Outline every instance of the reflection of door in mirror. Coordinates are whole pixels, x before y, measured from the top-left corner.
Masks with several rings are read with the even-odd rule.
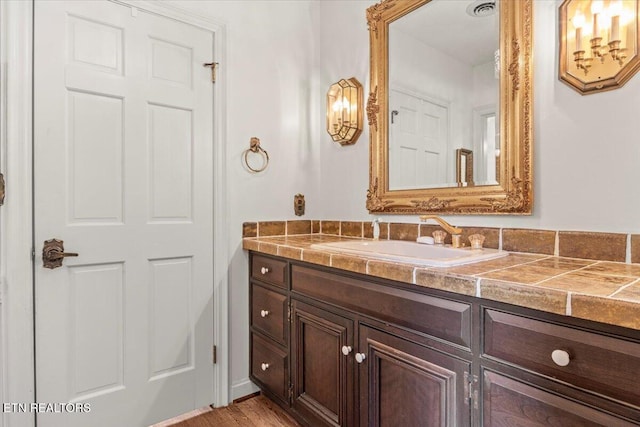
[[[496,185],[495,139],[487,142],[497,131],[487,129],[490,123],[475,116],[479,110],[489,108],[494,118],[492,123],[496,124],[495,116],[498,112],[499,86],[499,55],[495,54],[499,46],[499,24],[496,4],[489,0],[485,1],[493,7],[484,9],[479,15],[472,6],[475,2],[471,0],[448,1],[444,0],[433,0],[389,24],[388,57],[389,167],[388,190],[453,187],[458,186],[455,174],[455,152],[461,148],[475,152],[475,169],[482,172],[474,177],[475,185]],[[445,106],[448,123],[445,127],[446,138],[435,151],[433,144],[425,149],[426,140],[435,137],[427,134],[442,117],[436,106]],[[410,109],[415,118],[402,118],[404,104],[411,105]],[[392,118],[391,111],[399,112]],[[421,155],[414,154],[422,148]],[[416,166],[425,170],[413,170]]]
[[[443,182],[450,182],[448,176],[453,169],[449,167],[449,106],[428,96],[408,92],[398,88],[390,87],[389,92],[389,110],[391,111],[389,125],[389,167],[390,173],[389,186],[390,190],[397,190],[440,187]]]
[[[495,105],[488,105],[490,106],[480,107],[473,110],[473,130],[474,152],[477,153],[474,166],[475,174],[474,179],[478,185],[489,185],[497,183],[497,168],[500,151],[497,129],[496,110]]]

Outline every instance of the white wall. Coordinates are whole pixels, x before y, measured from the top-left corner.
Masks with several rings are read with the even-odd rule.
[[[561,0],[534,0],[534,212],[532,216],[468,216],[447,218],[459,225],[474,225],[640,233],[640,192],[637,187],[640,182],[640,145],[638,138],[640,127],[640,75],[636,75],[622,88],[611,92],[582,96],[558,80],[557,47],[557,11]],[[368,83],[368,34],[366,27],[365,10],[373,1],[337,1],[321,2],[322,18],[332,20],[331,29],[319,34],[321,91],[338,75],[355,75]],[[322,134],[320,141],[322,170],[321,218],[360,219],[371,218],[365,208],[366,191],[368,187],[368,136],[366,129],[359,142],[348,149],[335,148]],[[350,44],[353,55],[348,56],[333,47],[339,43]],[[415,216],[392,216],[384,219],[397,221],[418,222]],[[323,120],[320,113],[316,120]]]
[[[226,70],[227,104],[227,140],[218,142],[225,144],[227,153],[228,249],[231,258],[229,268],[229,321],[231,398],[234,399],[252,391],[248,381],[249,353],[248,320],[248,268],[247,255],[242,249],[242,223],[246,221],[296,219],[293,210],[294,194],[303,193],[306,200],[306,218],[320,217],[320,166],[317,139],[319,122],[315,120],[320,110],[324,111],[324,94],[319,95],[315,74],[318,59],[315,45],[318,23],[317,5],[310,1],[181,1],[172,2],[179,7],[214,18],[225,23],[227,30],[227,62],[219,65]],[[251,136],[260,138],[262,147],[269,153],[270,163],[264,173],[250,173],[243,165],[242,154],[249,146]]]

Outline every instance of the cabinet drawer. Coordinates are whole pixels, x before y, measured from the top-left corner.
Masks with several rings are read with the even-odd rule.
[[[430,296],[368,281],[360,280],[300,266],[294,265],[292,269],[292,289],[313,298],[399,325],[470,348],[471,340],[471,305],[464,303]]]
[[[640,407],[640,344],[599,334],[487,309],[484,313],[484,355],[498,359],[574,385],[601,394],[635,405]],[[560,350],[569,354],[569,364],[561,367],[553,361],[552,354],[555,350]]]
[[[288,403],[288,358],[287,353],[265,338],[252,332],[251,337],[252,350],[251,363],[251,373],[252,377],[264,386],[268,390]]]
[[[552,393],[547,391],[490,371],[484,371],[483,404],[483,421],[485,426],[538,426],[613,427],[631,427],[637,424],[622,419],[581,402],[564,398],[556,393]]]
[[[287,263],[284,261],[258,255],[253,255],[251,267],[251,277],[253,278],[279,287],[286,288],[286,271]]]
[[[284,346],[286,346],[288,328],[285,327],[288,316],[287,312],[288,310],[287,297],[284,295],[254,283],[251,287],[251,325],[256,329],[277,341]]]

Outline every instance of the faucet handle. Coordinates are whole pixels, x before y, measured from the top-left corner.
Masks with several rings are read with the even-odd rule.
[[[469,240],[471,244],[471,248],[474,249],[482,249],[484,240],[485,240],[485,236],[484,236],[480,234],[473,234],[468,237]]]
[[[434,244],[443,245],[444,245],[447,234],[445,231],[441,230],[435,230],[432,234],[432,235],[434,239]]]

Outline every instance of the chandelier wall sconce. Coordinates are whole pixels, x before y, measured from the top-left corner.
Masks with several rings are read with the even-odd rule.
[[[343,79],[331,85],[327,94],[326,128],[333,141],[337,142],[344,146],[355,144],[363,129],[363,88],[359,81],[354,77],[347,79]]]
[[[640,43],[640,34],[638,27],[638,13],[640,0],[565,0],[560,7],[560,49],[559,72],[561,80],[582,94],[595,93],[620,87],[634,75],[640,67],[640,59],[637,54]]]

